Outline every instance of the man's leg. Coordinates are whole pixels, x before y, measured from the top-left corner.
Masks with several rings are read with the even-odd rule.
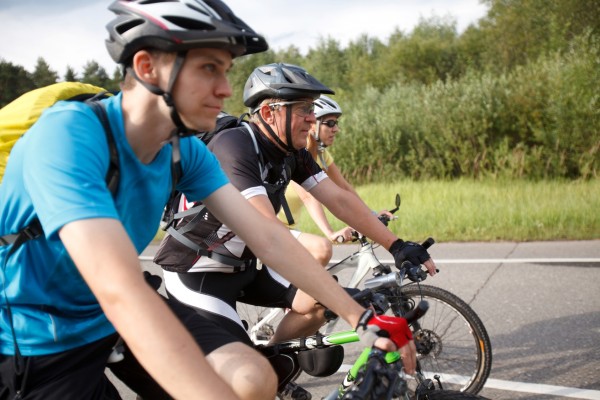
[[[332,243],[325,237],[293,230],[292,233],[297,239],[309,252],[322,266],[327,266],[332,256]]]
[[[281,320],[269,343],[275,343],[304,336],[308,336],[316,333],[321,326],[325,323],[324,311],[324,307],[317,302],[310,296],[299,290],[297,290],[290,309]]]
[[[167,288],[169,296],[168,302],[171,308],[190,332],[205,354],[209,363],[242,400],[253,400],[274,399],[277,388],[277,376],[266,358],[255,350],[233,307],[227,302],[235,304],[238,292],[227,294],[236,284],[236,280],[244,280],[243,274],[202,273],[200,274],[188,274],[186,283],[170,279]],[[228,319],[229,312],[233,312],[237,318]],[[217,293],[223,294],[223,299],[217,297]],[[178,299],[185,299],[185,303]]]
[[[216,371],[233,389],[240,399],[254,399],[258,400],[269,399],[273,399],[277,389],[277,376],[273,370],[268,360],[261,354],[249,346],[240,342],[234,342],[220,347],[208,354],[207,359]]]
[[[270,342],[275,343],[286,340],[314,334],[325,322],[324,309],[315,299],[298,289],[290,305],[290,309],[282,319],[279,324]],[[323,266],[327,266],[332,256],[332,244],[327,238],[294,230],[290,231],[297,239]]]

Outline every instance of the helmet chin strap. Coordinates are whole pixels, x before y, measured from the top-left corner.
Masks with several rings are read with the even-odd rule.
[[[145,82],[138,77],[132,67],[128,67],[127,70],[136,80],[152,93],[158,96],[161,96],[170,110],[170,117],[175,126],[170,136],[190,136],[194,135],[198,132],[187,127],[183,122],[176,108],[172,93],[173,88],[182,66],[185,60],[186,54],[185,50],[177,53],[169,79],[168,85],[166,91],[157,86]]]
[[[320,133],[321,121],[317,119],[316,126],[316,132],[312,134],[312,136],[317,143],[318,147],[318,151],[321,152],[327,147],[323,142],[320,137]]]
[[[274,131],[269,124],[266,123],[259,112],[258,117],[261,122],[266,129],[270,136],[274,139],[276,143],[287,151],[291,153],[298,153],[299,150],[295,149],[293,146],[291,131],[291,108],[286,106],[286,138],[287,144],[282,141]]]

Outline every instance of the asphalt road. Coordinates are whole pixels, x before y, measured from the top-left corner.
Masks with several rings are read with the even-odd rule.
[[[425,283],[449,290],[470,304],[482,320],[490,336],[493,350],[493,364],[491,376],[480,394],[491,399],[503,400],[514,399],[561,399],[565,398],[600,399],[600,240],[589,241],[472,243],[443,243],[435,245],[429,250],[441,271],[436,277],[430,278]],[[298,381],[318,399],[327,394],[343,380],[343,373],[338,373],[326,378],[315,378],[302,374]],[[333,259],[338,259],[355,250],[357,245],[336,245]],[[116,382],[125,400],[134,400],[135,396],[122,385]],[[156,273],[160,270],[150,262],[144,260],[143,267]],[[379,254],[381,261],[391,262],[389,253],[382,250]],[[142,255],[142,259],[152,255],[156,247],[152,246]]]

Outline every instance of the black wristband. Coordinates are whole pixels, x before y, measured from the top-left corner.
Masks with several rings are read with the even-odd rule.
[[[404,243],[405,242],[401,239],[396,239],[391,245],[388,250],[391,254],[392,253],[395,251],[400,249],[400,248]]]

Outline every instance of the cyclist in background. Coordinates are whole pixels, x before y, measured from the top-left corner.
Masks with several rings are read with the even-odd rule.
[[[114,1],[108,8],[118,16],[106,26],[110,35],[106,43],[110,56],[127,70],[121,93],[102,101],[118,150],[119,187],[114,198],[105,179],[110,160],[104,127],[90,107],[82,102],[60,102],[48,109],[13,148],[0,189],[0,280],[0,399],[121,399],[118,392],[105,374],[106,363],[120,334],[129,348],[123,361],[108,365],[125,383],[145,398],[212,399],[238,399],[233,390],[219,374],[177,317],[184,320],[194,335],[210,335],[211,323],[163,300],[144,280],[137,255],[152,241],[171,189],[172,149],[178,138],[183,176],[176,187],[194,199],[201,199],[254,246],[263,247],[286,236],[276,233],[280,228],[263,218],[228,181],[214,156],[191,134],[214,128],[216,118],[231,90],[226,75],[234,57],[268,50],[266,42],[219,0],[157,1]],[[12,238],[26,239],[27,232],[21,230],[37,217],[44,232],[17,247]],[[276,378],[266,361],[255,366],[265,368],[264,395],[275,394]],[[277,246],[294,252],[295,241],[281,241]],[[254,233],[253,225],[263,225],[264,240]]]
[[[166,235],[154,260],[162,266],[168,296],[216,323],[223,331],[202,348],[212,348],[211,356],[219,359],[219,365],[241,367],[247,363],[253,366],[257,359],[249,357],[240,358],[241,345],[253,346],[235,309],[237,301],[269,307],[283,307],[292,309],[281,322],[276,333],[281,340],[313,334],[324,323],[322,303],[331,309],[331,298],[353,310],[357,305],[323,268],[310,268],[293,254],[285,254],[282,259],[266,259],[256,253],[243,236],[233,234],[232,227],[217,214],[203,211],[202,205],[182,199],[179,211],[199,210],[198,216],[179,224],[183,236]],[[281,204],[286,186],[291,179],[300,183],[337,216],[389,249],[398,264],[407,259],[419,264],[424,263],[429,270],[435,269],[435,264],[423,247],[415,243],[401,241],[381,223],[360,200],[329,180],[305,148],[308,132],[315,119],[313,102],[322,94],[333,92],[299,66],[276,63],[257,67],[248,78],[244,90],[244,104],[251,109],[251,121],[249,125],[221,131],[207,146],[217,157],[232,183],[260,213],[283,228],[287,237],[294,238],[276,216]],[[320,297],[297,289],[300,283],[307,283],[307,289],[315,286],[329,291],[328,296]],[[295,266],[291,279],[282,277],[280,264],[285,262]],[[198,256],[197,247],[208,248],[212,253],[211,257]],[[287,398],[311,398],[283,392],[279,394]],[[392,324],[403,324],[404,320],[395,318]],[[257,267],[257,256],[266,265]],[[356,326],[356,321],[350,318],[350,326]],[[262,379],[253,380],[256,384],[262,384]],[[276,252],[278,244],[269,247]]]
[[[327,148],[333,144],[339,129],[340,118],[343,113],[339,104],[325,94],[315,101],[315,113],[316,121],[312,123],[307,142],[306,148],[318,164],[332,181],[342,188],[352,193],[360,199],[359,195],[354,188],[344,177]],[[329,222],[321,203],[299,185],[292,181],[286,192],[286,199],[295,221],[299,218],[303,203],[311,217],[327,239],[314,235],[293,230],[293,233],[298,239],[323,266],[327,265],[332,255],[332,242],[343,242],[351,240],[353,230],[350,226],[334,231]],[[376,215],[381,216],[394,217],[387,210],[382,210]],[[287,218],[281,210],[277,216],[282,222],[287,223]]]

